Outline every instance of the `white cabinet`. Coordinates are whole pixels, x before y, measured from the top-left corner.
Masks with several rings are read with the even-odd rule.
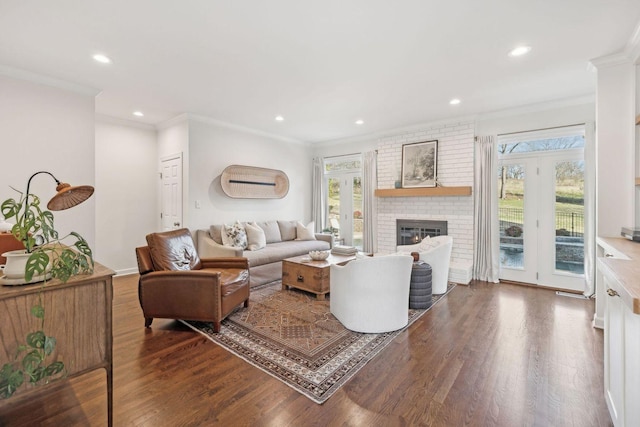
[[[616,296],[607,296],[605,301],[604,364],[605,397],[614,426],[624,426],[624,399],[625,372],[624,365],[625,359],[624,342],[625,331],[624,324],[624,307],[620,298]],[[604,279],[604,284],[608,291],[612,291],[610,285],[611,281],[605,274]]]
[[[623,247],[630,249],[634,253],[625,252],[626,260],[618,257],[599,258],[597,264],[604,296],[604,378],[605,398],[613,423],[616,427],[629,426],[640,426],[640,300],[637,293],[637,288],[640,284],[640,243],[619,243]],[[618,243],[610,239],[606,239],[608,243]]]

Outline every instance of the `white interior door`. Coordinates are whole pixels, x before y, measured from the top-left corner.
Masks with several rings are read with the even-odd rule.
[[[161,161],[162,202],[161,221],[163,231],[177,229],[183,227],[182,208],[182,155],[167,157]]]

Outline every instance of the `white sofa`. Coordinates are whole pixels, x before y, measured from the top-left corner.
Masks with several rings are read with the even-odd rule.
[[[387,255],[383,256],[364,257],[351,261],[343,266],[331,264],[330,269],[330,311],[347,329],[358,332],[367,333],[377,333],[388,332],[400,329],[406,326],[408,322],[408,305],[413,257],[405,255]]]
[[[201,258],[222,257],[245,257],[249,260],[250,286],[252,287],[278,280],[282,278],[282,260],[288,258],[306,254],[312,250],[327,250],[332,247],[333,235],[316,233],[313,240],[298,240],[297,229],[297,221],[287,221],[272,221],[255,222],[265,233],[266,246],[256,250],[241,249],[237,247],[223,245],[221,233],[222,229],[222,224],[210,226],[207,230],[197,230],[197,241],[198,253]]]
[[[409,245],[399,245],[396,249],[399,254],[409,254],[412,252],[418,252],[421,260],[429,264],[432,269],[432,294],[442,294],[446,292],[447,288],[453,240],[451,236],[437,236],[435,237],[427,237],[417,244]]]

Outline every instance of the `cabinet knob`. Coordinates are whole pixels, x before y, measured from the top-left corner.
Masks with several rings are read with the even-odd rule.
[[[612,289],[608,288],[606,292],[607,292],[608,295],[613,297],[614,296],[619,296],[618,292]]]
[[[610,258],[615,256],[614,255],[610,253],[606,253],[605,256],[606,258]]]

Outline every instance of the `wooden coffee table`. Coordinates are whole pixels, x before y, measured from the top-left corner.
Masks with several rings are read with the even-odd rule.
[[[326,294],[330,292],[330,265],[334,264],[343,265],[352,260],[356,259],[355,255],[346,256],[331,254],[326,260],[320,261],[311,260],[309,256],[305,255],[290,258],[282,260],[282,289],[284,290],[290,287],[307,291],[316,294],[318,300],[324,300]]]

